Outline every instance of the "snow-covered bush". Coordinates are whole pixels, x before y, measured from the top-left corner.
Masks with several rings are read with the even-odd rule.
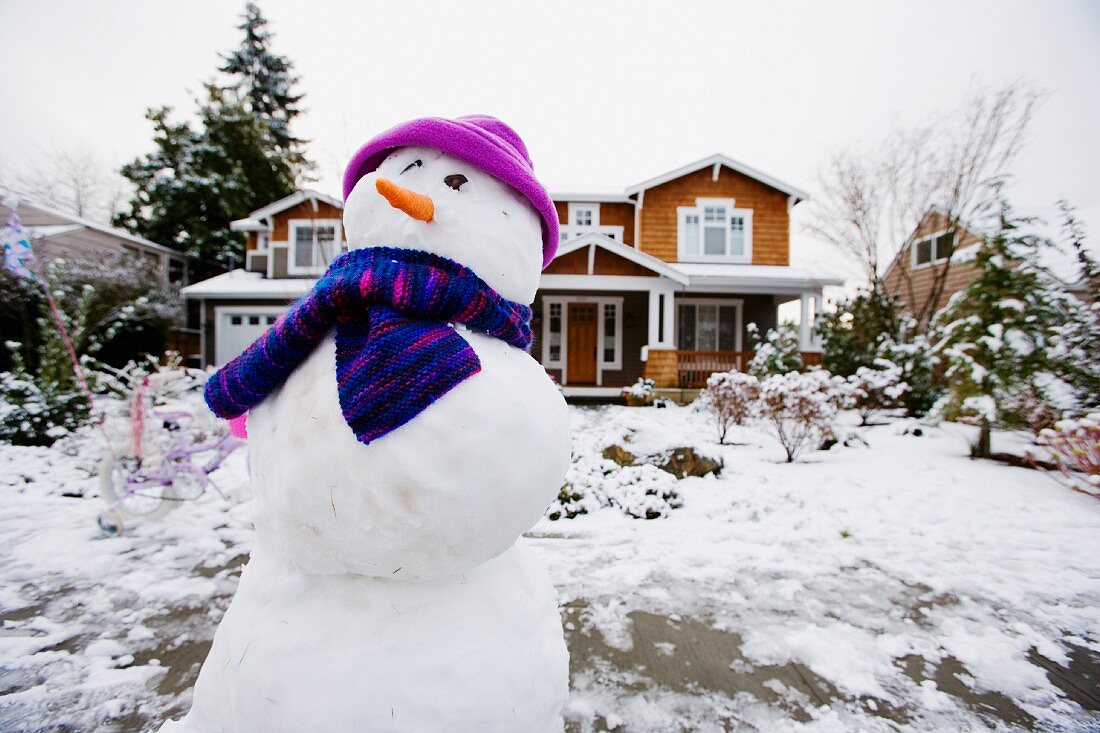
[[[761,379],[773,374],[784,374],[791,371],[799,371],[804,367],[799,346],[798,330],[793,324],[785,323],[774,329],[770,329],[762,338],[756,323],[749,323],[747,329],[750,338],[754,344],[755,354],[748,366],[747,372]]]
[[[131,258],[122,257],[103,260],[50,260],[44,267],[44,283],[50,288],[73,347],[87,374],[96,366],[92,357],[117,357],[137,351],[141,343],[164,346],[152,336],[163,331],[179,314],[179,296],[173,287],[158,281],[154,265]],[[5,271],[0,277],[0,302],[7,311],[21,313],[20,342],[11,347],[11,367],[0,388],[0,396],[4,403],[2,420],[8,427],[0,430],[0,440],[45,445],[88,420],[90,412],[85,396],[81,395],[71,358],[39,283],[13,278]]]
[[[1057,466],[1063,482],[1070,487],[1100,497],[1100,412],[1095,412],[1082,419],[1058,421],[1054,427],[1043,430],[1040,434],[1040,442],[1051,448],[1051,457]]]
[[[653,393],[655,386],[655,381],[651,379],[640,377],[634,384],[623,388],[623,393],[628,403],[632,406],[638,406],[648,404],[652,401]]]
[[[838,412],[850,399],[847,384],[843,378],[834,377],[824,370],[813,370],[805,373],[794,372],[773,375],[761,381],[759,409],[760,419],[771,431],[785,450],[788,462],[793,462],[805,449],[818,447],[827,439],[833,436],[833,424]]]
[[[666,516],[674,509],[682,506],[682,500],[676,490],[677,478],[651,464],[621,467],[612,461],[594,456],[585,456],[571,465],[559,495],[545,513],[550,520],[570,518],[606,507],[615,508],[634,518],[654,519]]]
[[[980,425],[980,433],[972,452],[977,457],[990,457],[990,431],[994,424],[1029,424],[1038,403],[1057,408],[1064,392],[1060,376],[1072,369],[1066,358],[1061,328],[1072,319],[1073,298],[1040,266],[1039,253],[1054,246],[1049,240],[1019,231],[1025,222],[1014,217],[1008,203],[1002,203],[997,230],[982,241],[975,258],[976,275],[969,285],[954,296],[932,322],[940,337],[934,349],[945,358],[947,392],[937,404],[937,412],[946,419],[971,418]],[[1022,416],[1012,408],[1023,405],[1028,411]]]
[[[706,388],[702,390],[693,404],[693,409],[710,415],[718,436],[719,443],[724,443],[729,429],[735,425],[742,425],[757,414],[760,391],[760,381],[756,376],[736,371],[714,373],[708,378]]]
[[[922,416],[929,412],[942,393],[942,386],[937,379],[937,367],[940,362],[927,335],[917,332],[917,321],[909,316],[900,316],[897,336],[883,338],[879,344],[878,357],[901,368],[901,379],[909,388],[900,398],[909,416]]]
[[[876,412],[895,409],[902,405],[902,399],[909,390],[908,386],[902,379],[902,371],[900,367],[886,360],[878,360],[875,368],[860,366],[847,380],[854,408],[858,411],[861,417],[861,424],[866,425]]]
[[[37,377],[26,370],[18,342],[7,342],[7,346],[11,353],[12,367],[10,371],[0,372],[0,441],[18,445],[51,445],[58,439],[75,430],[87,421],[90,411],[86,398],[78,389],[71,368],[61,354],[56,355],[60,360],[41,370]]]

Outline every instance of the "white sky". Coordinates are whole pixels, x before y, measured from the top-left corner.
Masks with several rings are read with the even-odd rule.
[[[340,169],[358,145],[395,122],[422,115],[496,114],[517,129],[527,143],[541,178],[549,184],[631,184],[714,152],[723,152],[814,194],[817,171],[835,149],[875,142],[895,126],[917,123],[960,103],[973,81],[992,86],[1018,79],[1034,82],[1052,94],[1038,116],[1011,191],[1019,210],[1046,213],[1061,196],[1077,205],[1092,234],[1100,229],[1100,2],[685,2],[452,2],[339,3],[261,0],[275,35],[274,49],[295,61],[307,110],[295,129],[311,142],[309,153],[320,165],[317,188],[339,196]],[[0,165],[19,168],[46,149],[87,147],[106,165],[116,166],[151,148],[151,128],[142,115],[146,107],[168,103],[187,115],[193,95],[219,64],[218,54],[238,44],[237,18],[245,3],[222,0],[79,2],[0,0],[0,58],[7,104],[0,118]],[[796,218],[793,234],[796,264],[835,263],[835,256],[800,233]]]

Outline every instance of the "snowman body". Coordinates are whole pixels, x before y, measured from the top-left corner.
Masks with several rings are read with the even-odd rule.
[[[532,356],[500,340],[456,327],[479,359],[480,370],[445,393],[411,421],[365,445],[357,440],[339,408],[331,334],[266,400],[251,410],[248,422],[257,540],[236,594],[219,627],[195,688],[192,711],[180,723],[167,723],[163,731],[561,731],[569,662],[554,590],[544,566],[516,540],[537,521],[559,490],[570,456],[568,413],[561,395]],[[505,298],[530,303],[537,285],[541,253],[540,224],[533,210],[506,185],[433,149],[400,148],[354,188],[344,211],[350,247],[386,245],[431,251],[468,265]],[[434,225],[411,219],[374,193],[376,177],[398,178],[400,171],[422,174],[409,183],[438,202]],[[469,195],[461,201],[432,183],[448,175],[448,189]]]

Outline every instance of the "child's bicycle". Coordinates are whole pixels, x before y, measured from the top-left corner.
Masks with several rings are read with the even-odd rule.
[[[229,434],[205,434],[187,429],[194,420],[193,414],[185,410],[152,409],[151,416],[160,422],[171,443],[159,453],[143,451],[144,415],[143,397],[149,385],[147,378],[135,392],[132,408],[133,452],[120,455],[109,451],[101,462],[99,471],[101,496],[110,505],[97,518],[100,528],[111,534],[122,534],[125,521],[161,519],[184,501],[196,499],[210,486],[224,496],[210,478],[210,474],[217,470],[228,456],[246,441]],[[210,454],[204,462],[199,458],[204,454]]]

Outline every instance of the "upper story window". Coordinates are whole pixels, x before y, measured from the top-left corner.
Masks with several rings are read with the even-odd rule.
[[[288,274],[321,274],[339,251],[340,233],[340,220],[293,220],[289,222],[290,240],[290,250],[288,266]]]
[[[735,208],[733,199],[697,199],[695,207],[678,207],[678,248],[680,261],[693,261],[752,262],[752,210]]]
[[[943,232],[915,241],[912,246],[912,263],[914,267],[926,266],[947,261],[954,251],[955,237],[954,232]]]
[[[622,226],[609,226],[601,225],[600,216],[600,203],[569,202],[566,222],[560,226],[560,241],[565,242],[588,233],[595,232],[606,236],[622,243],[624,234]]]

